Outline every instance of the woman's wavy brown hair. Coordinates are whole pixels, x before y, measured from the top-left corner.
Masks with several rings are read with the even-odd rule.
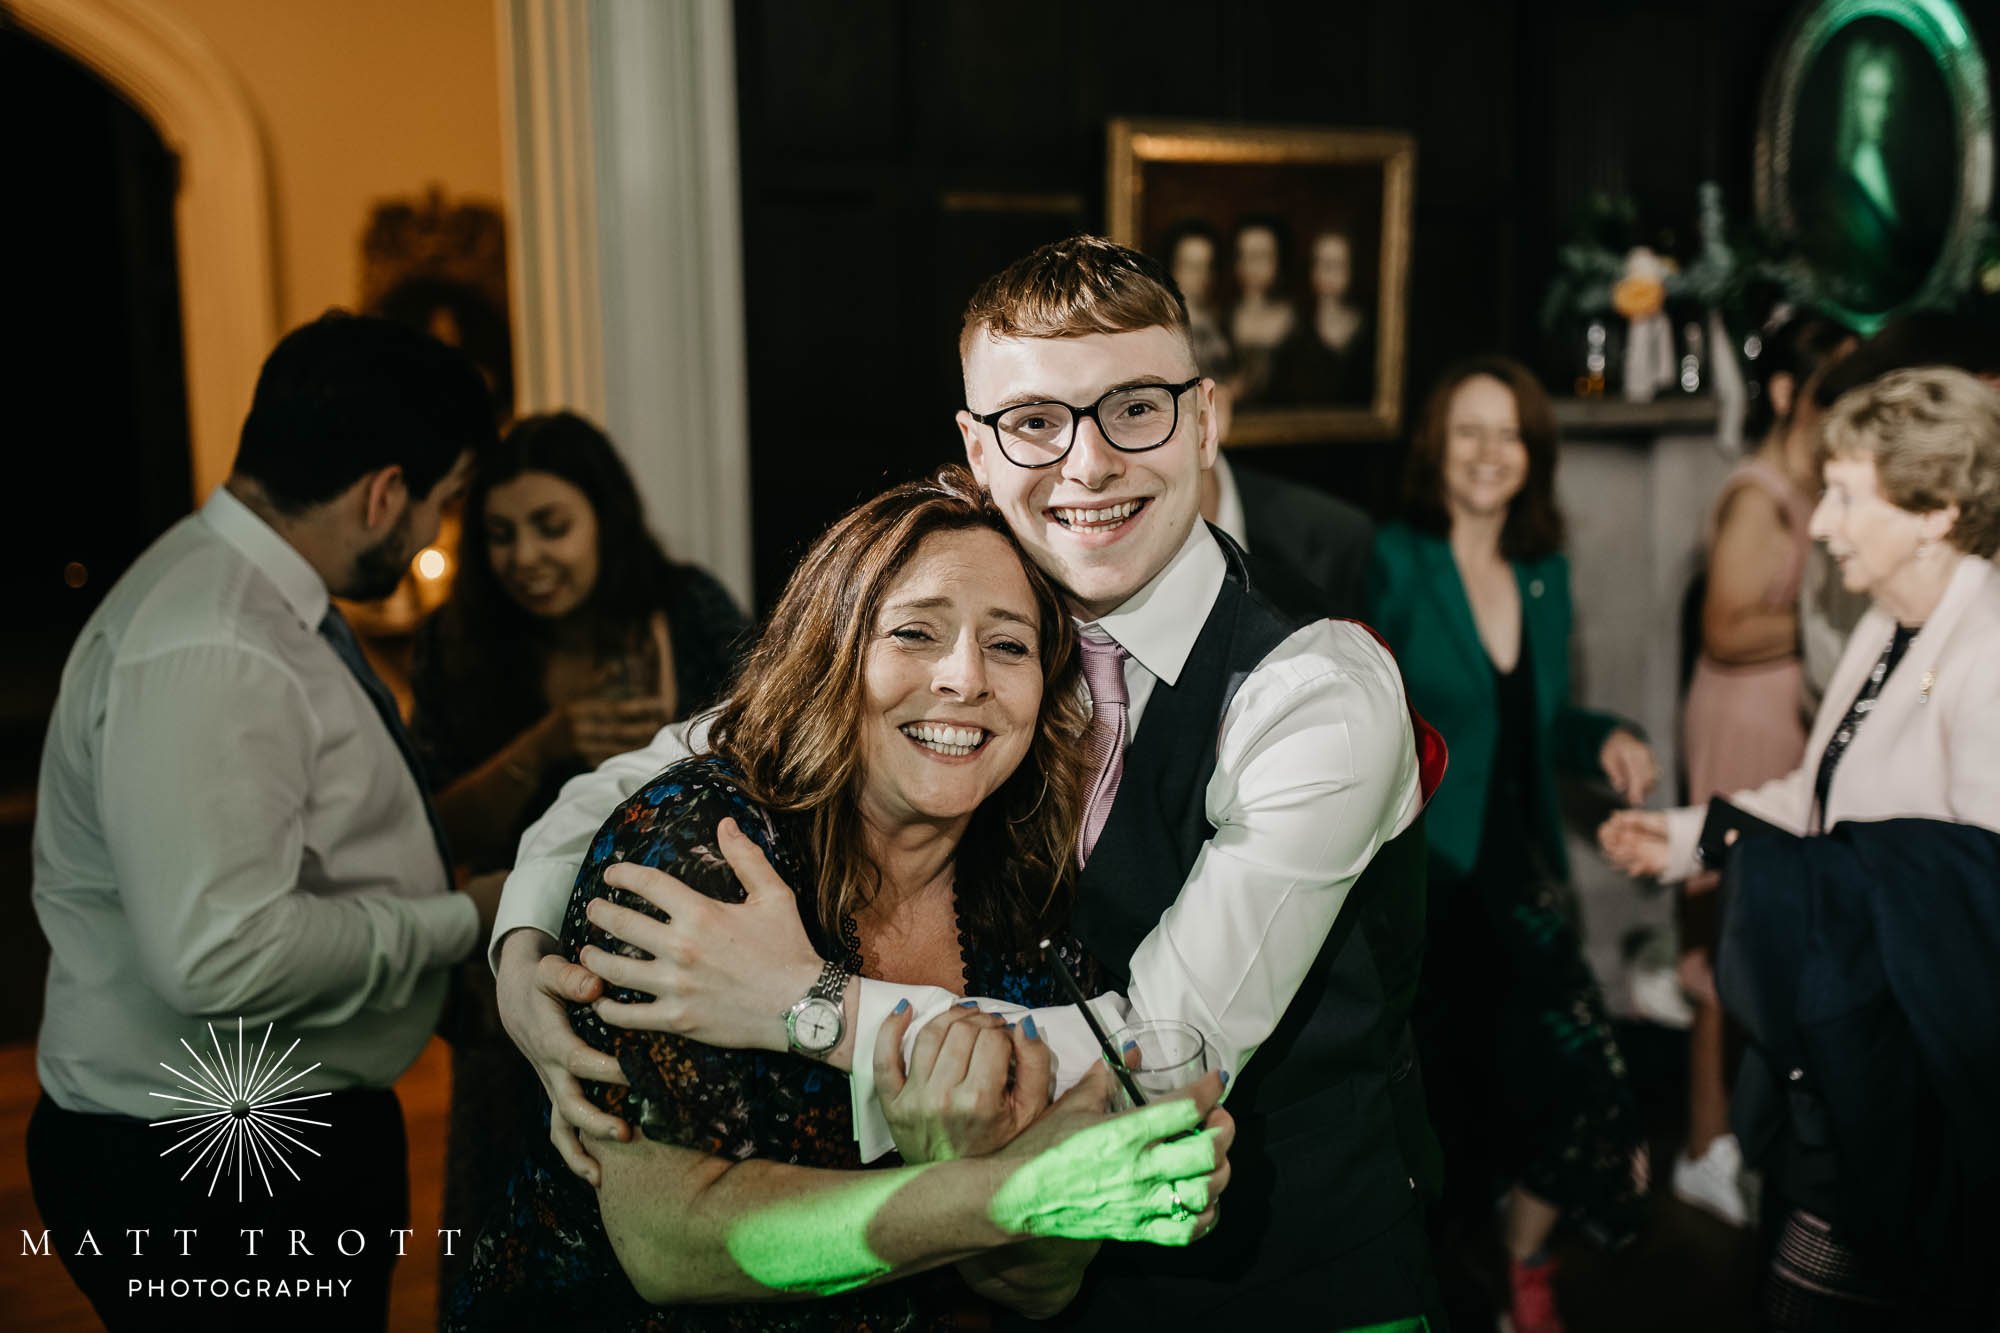
[[[1073,625],[1057,587],[1032,563],[969,470],[954,464],[921,481],[896,487],[848,512],[821,536],[795,570],[710,731],[710,747],[736,769],[747,795],[767,809],[801,815],[809,824],[818,921],[826,939],[839,939],[842,920],[870,901],[880,886],[880,869],[866,852],[859,804],[865,658],[884,596],[924,541],[935,534],[974,530],[994,531],[1015,552],[1037,604],[1043,691],[1034,737],[1018,769],[974,813],[956,854],[955,889],[961,927],[1009,947],[1026,948],[1066,918],[1085,794],[1081,740],[1087,727]]]

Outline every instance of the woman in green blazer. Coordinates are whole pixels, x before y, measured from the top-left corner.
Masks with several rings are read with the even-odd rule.
[[[1417,1015],[1432,1113],[1446,1150],[1447,1196],[1440,1214],[1442,1251],[1454,1224],[1483,1220],[1504,1188],[1513,1318],[1518,1333],[1560,1333],[1545,1241],[1564,1215],[1614,1245],[1634,1233],[1644,1199],[1644,1143],[1621,1057],[1558,891],[1568,871],[1556,795],[1556,771],[1609,779],[1630,802],[1642,800],[1655,775],[1653,756],[1630,723],[1573,706],[1569,698],[1570,589],[1553,486],[1556,444],[1552,409],[1532,374],[1503,358],[1480,358],[1455,366],[1433,391],[1411,446],[1406,483],[1407,522],[1384,526],[1376,541],[1369,616],[1396,652],[1412,704],[1446,737],[1451,763],[1425,819],[1432,860],[1430,933]]]

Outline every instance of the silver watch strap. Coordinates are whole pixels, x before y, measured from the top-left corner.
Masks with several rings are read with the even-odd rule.
[[[838,962],[827,959],[818,978],[808,992],[808,998],[824,999],[839,1005],[843,1000],[846,983],[850,973]]]

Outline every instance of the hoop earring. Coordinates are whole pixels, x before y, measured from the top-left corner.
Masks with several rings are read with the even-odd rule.
[[[1047,772],[1043,770],[1042,777],[1042,786],[1036,800],[1029,810],[1019,817],[1010,817],[1008,821],[1009,825],[1020,825],[1030,822],[1039,810],[1048,793],[1050,784]]]

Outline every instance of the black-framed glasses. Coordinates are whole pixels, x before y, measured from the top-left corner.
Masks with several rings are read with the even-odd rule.
[[[1073,446],[1081,419],[1092,418],[1107,443],[1120,452],[1133,453],[1156,449],[1169,441],[1177,430],[1179,397],[1203,379],[1197,376],[1179,384],[1148,384],[1112,389],[1086,408],[1054,400],[1017,405],[986,414],[968,411],[972,418],[993,430],[1000,451],[1011,463],[1024,468],[1044,468],[1062,461]]]

